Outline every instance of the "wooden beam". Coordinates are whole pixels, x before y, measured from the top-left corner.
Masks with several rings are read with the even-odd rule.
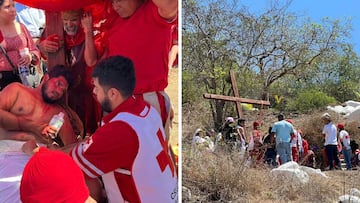
[[[46,24],[45,31],[46,37],[50,35],[55,34],[59,36],[63,41],[64,42],[64,35],[63,22],[61,18],[61,13],[59,12],[53,12],[45,11],[46,20]],[[53,67],[56,65],[60,64],[61,65],[65,65],[65,51],[64,44],[61,46],[57,52],[53,53],[48,53],[47,63],[47,67],[48,71]],[[66,93],[61,102],[66,105],[68,105],[68,93]]]
[[[236,81],[234,71],[232,70],[230,70],[230,75],[232,87],[233,92],[235,97],[240,97]],[[241,103],[240,101],[235,101],[236,105],[237,115],[238,113],[238,118],[242,118],[243,117]]]
[[[243,98],[229,96],[219,95],[206,93],[202,95],[204,96],[203,97],[207,99],[213,99],[229,101],[245,103],[252,104],[256,104],[261,105],[270,106],[270,102],[268,101],[262,100],[258,100]]]
[[[46,28],[45,26],[46,37],[53,34],[57,34],[59,36],[63,39],[64,38],[63,31],[63,23],[61,19],[61,15],[60,12],[50,12],[46,11],[45,13],[46,17]],[[65,65],[65,53],[64,46],[62,46],[57,52],[48,54],[47,65],[48,70],[49,70],[54,66],[58,64]]]

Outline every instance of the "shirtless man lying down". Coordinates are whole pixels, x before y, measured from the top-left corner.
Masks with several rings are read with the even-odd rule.
[[[30,88],[16,82],[9,85],[0,92],[0,140],[5,140],[5,139],[25,141],[35,139],[37,143],[52,144],[54,141],[50,139],[49,134],[56,132],[48,124],[52,117],[60,112],[64,112],[64,123],[58,134],[59,138],[56,142],[61,146],[77,142],[77,136],[82,133],[81,130],[75,130],[74,132],[73,126],[78,126],[76,129],[82,129],[81,122],[75,113],[69,108],[62,105],[66,91],[71,87],[72,81],[71,73],[62,65],[56,65],[46,74],[44,76],[43,80],[39,86],[35,88]],[[72,123],[77,123],[72,125]]]

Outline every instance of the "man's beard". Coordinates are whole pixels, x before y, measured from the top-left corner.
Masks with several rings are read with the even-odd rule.
[[[64,29],[67,35],[71,36],[75,36],[79,28],[80,27],[69,28],[71,29],[67,28],[64,27]]]
[[[107,97],[105,97],[104,101],[100,103],[101,106],[103,111],[107,113],[110,113],[112,111],[109,98]]]
[[[52,104],[56,103],[61,99],[56,100],[49,98],[47,94],[46,93],[46,86],[47,88],[46,82],[41,88],[42,97],[45,103]]]

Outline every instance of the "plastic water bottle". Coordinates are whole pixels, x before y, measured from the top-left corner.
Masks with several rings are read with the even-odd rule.
[[[59,114],[55,114],[52,118],[49,123],[49,125],[56,129],[56,131],[55,135],[51,134],[48,135],[52,138],[50,139],[55,139],[57,137],[58,133],[64,122],[64,114],[63,112],[59,112]]]
[[[28,81],[27,76],[31,75],[30,74],[30,70],[25,66],[21,65],[18,66],[19,75],[23,85],[27,86],[31,86],[30,85]],[[26,48],[19,50],[19,53],[21,57],[24,57],[29,54],[29,49],[27,48]]]

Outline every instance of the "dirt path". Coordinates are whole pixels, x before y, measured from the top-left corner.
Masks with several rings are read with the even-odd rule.
[[[172,68],[169,77],[168,87],[165,90],[167,94],[168,94],[171,100],[172,104],[174,108],[174,115],[173,126],[171,130],[170,137],[170,141],[171,145],[174,145],[179,143],[179,139],[178,141],[179,135],[178,136],[179,128],[178,130],[179,124],[179,120],[178,115],[179,117],[178,110],[178,102],[179,82],[178,84],[179,69],[177,68]]]

